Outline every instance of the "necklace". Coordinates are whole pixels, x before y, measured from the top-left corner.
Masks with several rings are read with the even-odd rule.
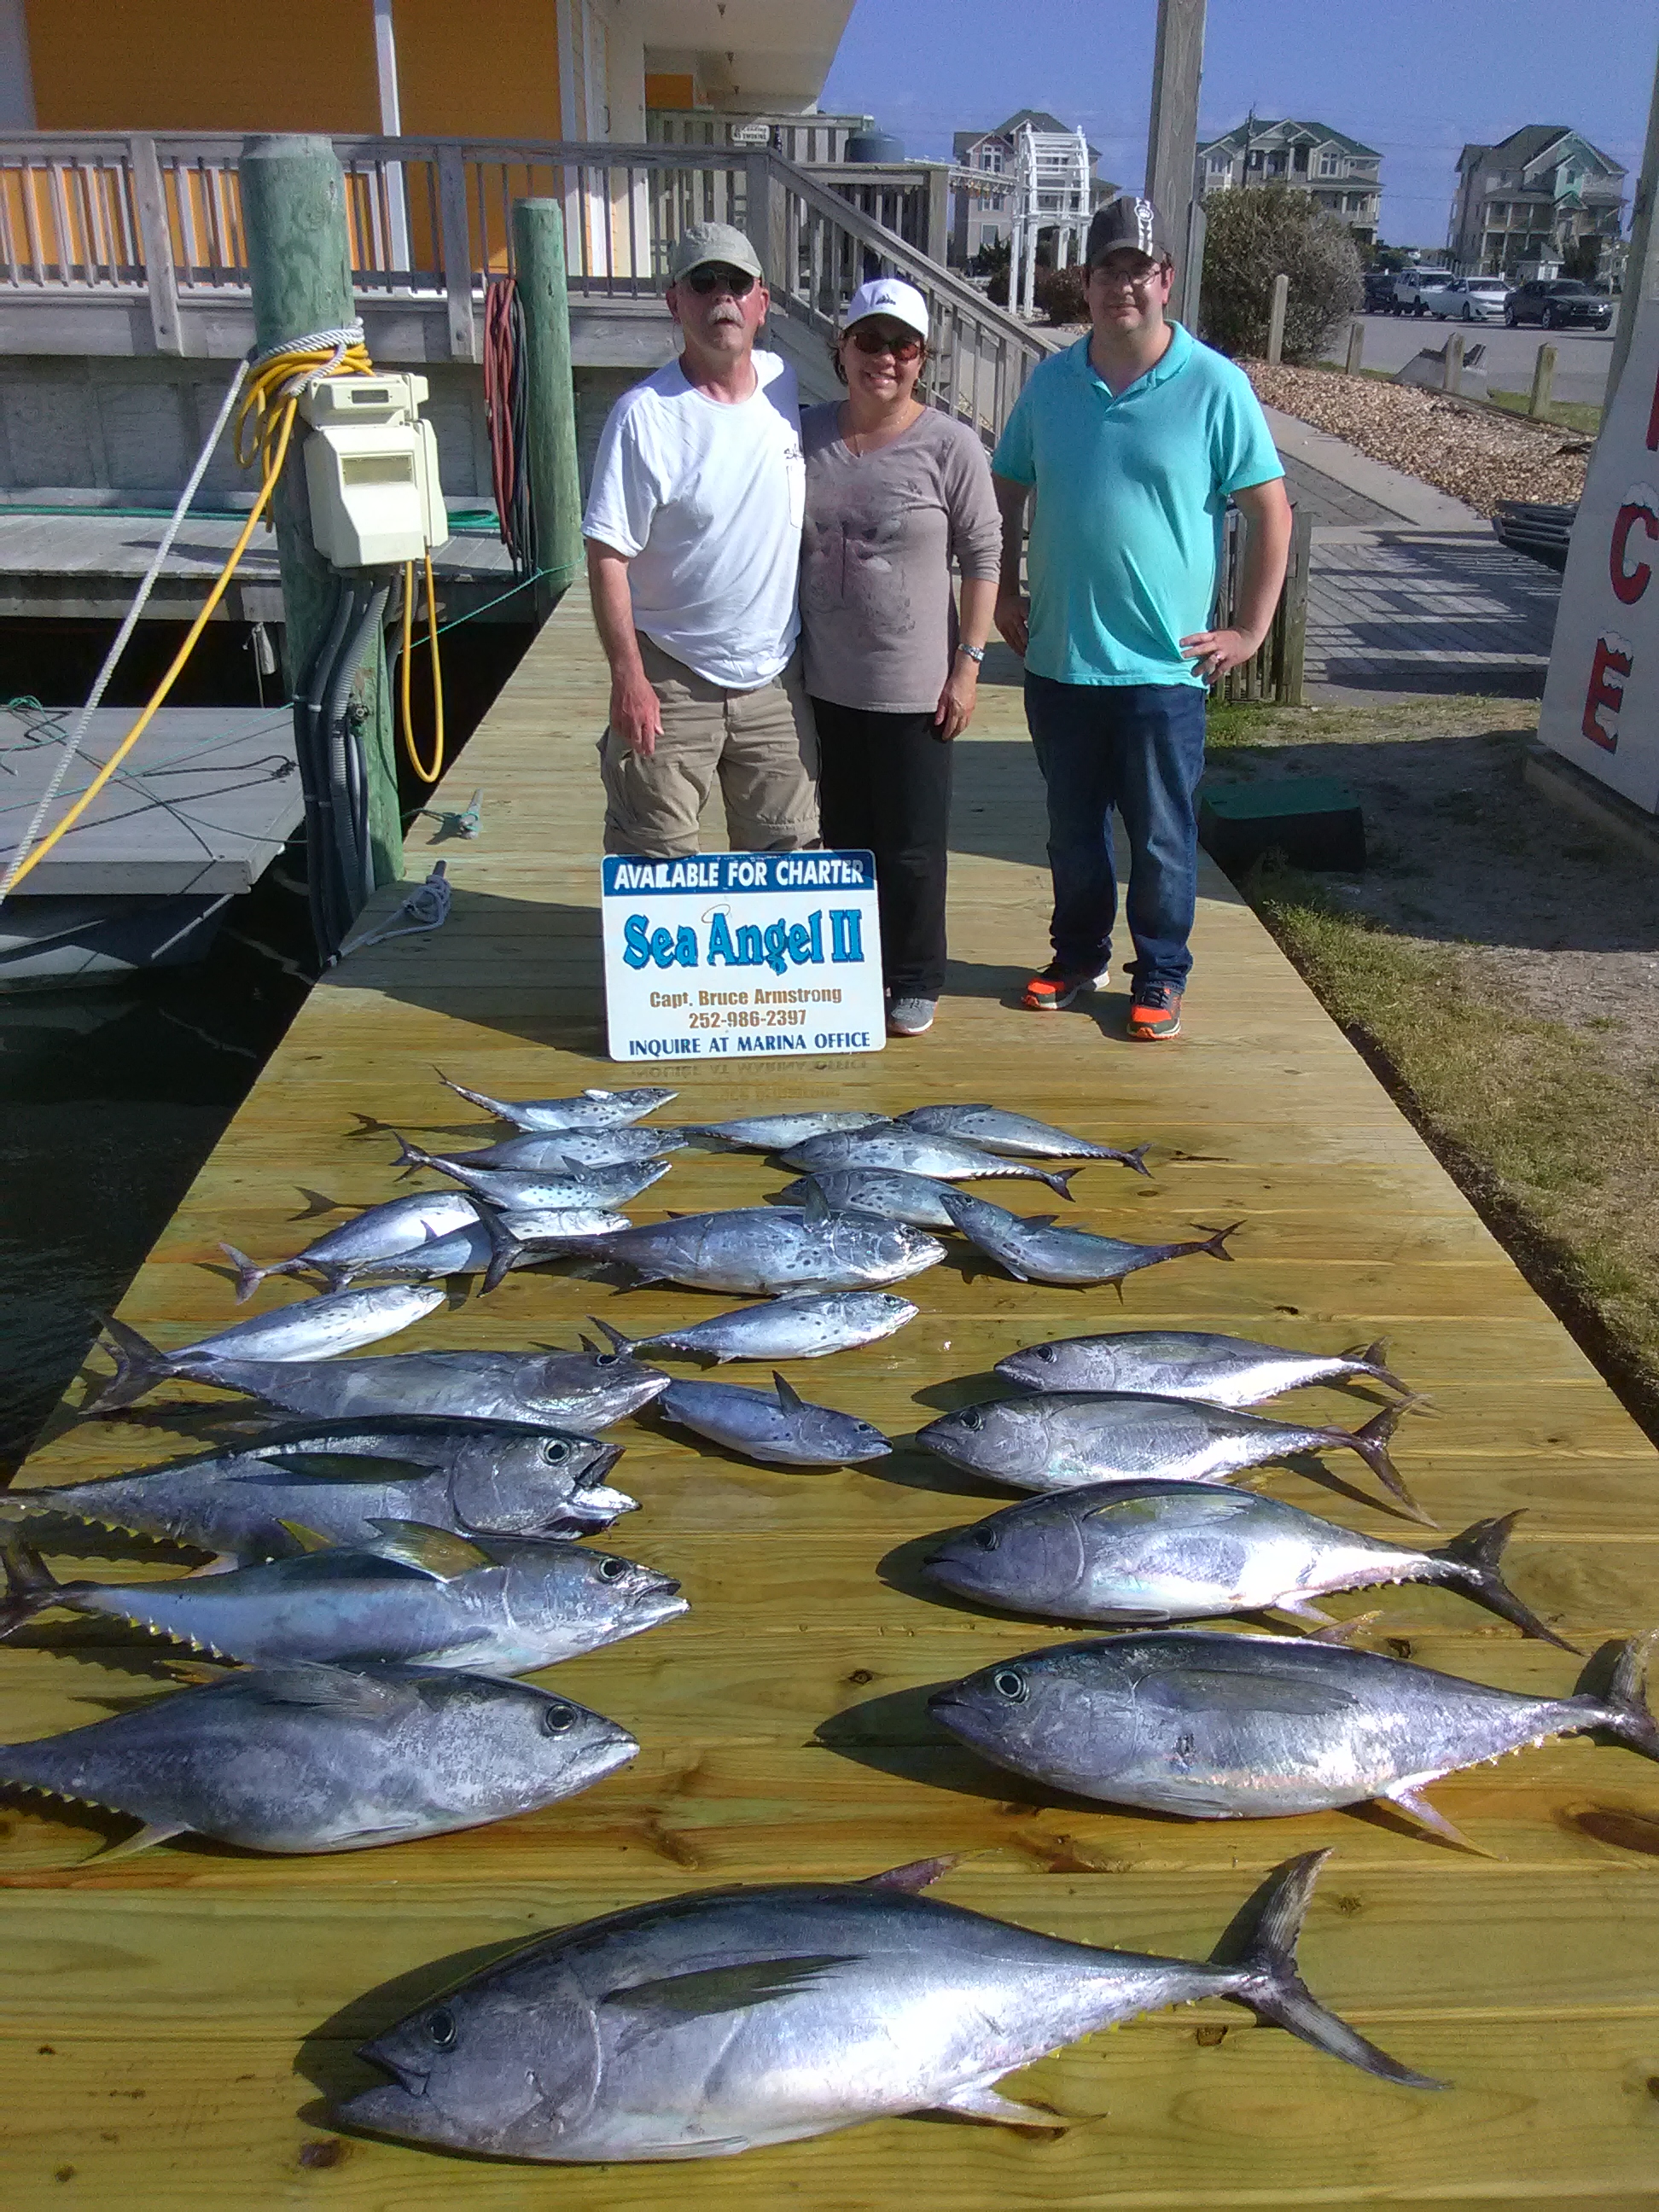
[[[913,401],[908,419],[896,427],[882,426],[878,431],[858,432],[847,426],[842,432],[842,442],[855,458],[866,458],[870,450],[878,450],[908,431],[926,410],[922,405]],[[879,442],[873,447],[866,448],[860,441],[866,435],[878,439]]]

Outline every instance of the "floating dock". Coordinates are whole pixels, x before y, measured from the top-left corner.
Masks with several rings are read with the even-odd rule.
[[[979,1764],[928,1725],[926,1689],[1055,1633],[928,1598],[915,1569],[927,1540],[1009,1500],[908,1447],[862,1471],[762,1470],[650,1423],[617,1429],[628,1450],[617,1479],[643,1502],[614,1546],[684,1579],[689,1618],[557,1669],[557,1684],[639,1735],[634,1765],[565,1805],[467,1835],[332,1857],[278,1861],[181,1841],[100,1869],[94,1848],[129,1826],[19,1796],[1,1812],[0,2195],[11,2212],[82,2204],[131,2212],[500,2207],[933,2212],[1459,2203],[1651,2205],[1659,2180],[1659,1769],[1623,1749],[1562,1741],[1435,1785],[1433,1801],[1490,1858],[1459,1852],[1375,1811],[1254,1823],[1182,1823],[1051,1799]],[[1392,1365],[1435,1403],[1397,1437],[1401,1472],[1443,1530],[1524,1506],[1509,1567],[1522,1595],[1583,1648],[1659,1623],[1659,1468],[1654,1452],[1227,884],[1206,867],[1186,1037],[1155,1049],[1121,1043],[1121,992],[1042,1020],[1012,1003],[1047,939],[1042,805],[1009,662],[993,659],[974,732],[958,746],[951,981],[935,1031],[872,1057],[685,1070],[667,1119],[710,1119],[787,1102],[897,1110],[927,1099],[1000,1102],[1120,1145],[1155,1141],[1150,1183],[1103,1164],[1078,1176],[1077,1223],[1158,1240],[1242,1219],[1232,1266],[1199,1257],[1146,1272],[1116,1294],[1050,1290],[950,1261],[907,1285],[922,1316],[880,1346],[788,1369],[798,1389],[906,1437],[942,1408],[986,1394],[991,1362],[1017,1344],[1085,1329],[1167,1322],[1331,1350],[1386,1334]],[[539,2172],[337,2135],[327,2104],[373,2078],[354,2047],[500,1948],[611,1908],[728,1882],[856,1878],[921,1856],[963,1854],[939,1894],[1036,1928],[1130,1948],[1204,1955],[1269,1866],[1328,1846],[1301,1955],[1311,1989],[1395,2055],[1453,2086],[1436,2095],[1389,2088],[1221,2004],[1151,2017],[1065,2051],[1011,2085],[1076,2123],[1048,2141],[976,2124],[901,2119],[726,2162]],[[483,787],[483,835],[441,840],[455,897],[447,927],[351,958],[307,1003],[123,1301],[123,1317],[166,1345],[185,1341],[234,1315],[220,1240],[272,1257],[317,1234],[319,1200],[355,1208],[392,1191],[393,1127],[426,1141],[479,1127],[431,1071],[511,1097],[632,1080],[605,1062],[598,959],[599,737],[608,684],[584,604],[573,593],[538,640],[449,779],[454,810]],[[0,1739],[43,1735],[171,1686],[156,1644],[58,1614],[0,1648]],[[631,1293],[556,1272],[520,1273],[435,1316],[386,1348],[571,1345],[590,1311],[638,1331],[720,1302],[661,1286]],[[1334,1601],[1344,1613],[1379,1609],[1373,1647],[1517,1690],[1571,1691],[1577,1662],[1445,1592],[1406,1587]],[[77,1425],[67,1403],[19,1479],[33,1485],[161,1461],[213,1431],[209,1394],[175,1387],[122,1419]],[[784,1178],[757,1156],[684,1152],[649,1198],[680,1210],[757,1201]],[[1333,1462],[1328,1487],[1284,1468],[1258,1478],[1276,1494],[1380,1535],[1411,1533]],[[1297,1406],[1352,1427],[1371,1408],[1361,1393],[1314,1392]],[[99,1575],[155,1555],[105,1539],[86,1562]],[[430,865],[422,823],[408,872]]]

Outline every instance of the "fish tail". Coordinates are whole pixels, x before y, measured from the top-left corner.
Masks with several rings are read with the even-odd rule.
[[[629,1336],[605,1321],[596,1316],[590,1316],[593,1325],[611,1343],[614,1350],[624,1355],[629,1355],[640,1346],[650,1344],[656,1340],[648,1335]]]
[[[1236,1970],[1237,1984],[1226,1992],[1265,2021],[1280,2027],[1317,2048],[1381,2079],[1403,2086],[1435,2089],[1445,2085],[1401,2064],[1370,2042],[1316,1998],[1303,1982],[1297,1966],[1297,1947],[1319,1870],[1331,1852],[1324,1850],[1289,1860],[1274,1869],[1230,1928],[1212,1963]]]
[[[222,1241],[219,1248],[231,1261],[236,1270],[236,1304],[245,1304],[264,1279],[270,1274],[289,1271],[289,1263],[279,1262],[269,1267],[259,1266],[235,1248]]]
[[[1038,1176],[1059,1196],[1071,1200],[1073,1196],[1069,1186],[1073,1177],[1081,1170],[1079,1166],[1049,1170],[1037,1170]]]
[[[1479,1521],[1428,1557],[1441,1564],[1443,1571],[1437,1578],[1456,1588],[1521,1628],[1522,1632],[1571,1651],[1577,1649],[1554,1632],[1508,1587],[1498,1568],[1506,1543],[1521,1513],[1519,1509],[1501,1516]]]
[[[107,1349],[115,1362],[115,1374],[79,1409],[84,1415],[100,1415],[132,1403],[173,1371],[168,1356],[125,1322],[112,1317],[104,1325]]]
[[[1613,1648],[1611,1677],[1601,1700],[1605,1712],[1600,1724],[1627,1747],[1659,1761],[1659,1729],[1646,1697],[1649,1663],[1659,1637],[1659,1631],[1642,1637],[1628,1639]],[[1601,1675],[1602,1655],[1597,1655],[1586,1670],[1586,1678]],[[1580,1680],[1580,1694],[1587,1688],[1587,1680]]]
[[[510,1230],[503,1215],[495,1208],[487,1204],[478,1206],[478,1218],[489,1237],[492,1249],[483,1279],[483,1291],[487,1293],[497,1288],[508,1272],[519,1262],[527,1249],[524,1242]]]
[[[396,1137],[399,1148],[398,1158],[392,1164],[410,1172],[418,1168],[434,1164],[432,1155],[414,1145],[396,1130],[390,1132]]]
[[[511,1120],[512,1116],[505,1112],[501,1102],[455,1083],[434,1066],[434,1073],[437,1074],[439,1080],[458,1095],[501,1119]]]
[[[1414,1500],[1389,1455],[1388,1444],[1403,1410],[1399,1405],[1387,1407],[1354,1431],[1333,1431],[1333,1442],[1339,1437],[1359,1454],[1377,1479],[1411,1517],[1428,1527],[1436,1525]]]
[[[1212,1233],[1207,1240],[1197,1245],[1194,1249],[1228,1261],[1232,1261],[1234,1255],[1225,1249],[1227,1240],[1246,1224],[1241,1220]]]
[[[1400,1392],[1402,1396],[1414,1404],[1426,1402],[1385,1364],[1388,1346],[1386,1339],[1378,1339],[1368,1344],[1350,1348],[1342,1356],[1364,1370],[1371,1377]]]
[[[1146,1164],[1146,1157],[1152,1147],[1152,1140],[1148,1141],[1130,1149],[1117,1152],[1115,1156],[1121,1163],[1142,1176],[1151,1179],[1151,1171]]]
[[[44,1565],[37,1552],[15,1535],[9,1535],[0,1542],[0,1565],[4,1565],[5,1591],[0,1601],[0,1638],[9,1635],[40,1613],[58,1603],[61,1587]]]

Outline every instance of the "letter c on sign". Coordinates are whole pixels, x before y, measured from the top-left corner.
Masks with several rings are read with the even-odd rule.
[[[1633,567],[1628,564],[1627,545],[1630,536],[1638,523],[1650,541],[1659,541],[1659,515],[1644,502],[1628,501],[1620,507],[1612,530],[1609,560],[1611,586],[1622,605],[1633,605],[1641,599],[1652,576],[1652,568],[1649,562],[1638,560]]]

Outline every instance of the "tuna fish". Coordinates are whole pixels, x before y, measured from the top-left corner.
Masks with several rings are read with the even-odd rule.
[[[447,1087],[485,1111],[526,1131],[600,1130],[631,1124],[670,1102],[678,1094],[665,1089],[640,1088],[614,1092],[593,1088],[574,1097],[512,1102],[500,1100],[454,1083],[440,1071],[434,1070]]]
[[[534,1171],[550,1169],[576,1170],[617,1166],[656,1158],[684,1146],[688,1139],[680,1131],[663,1127],[623,1127],[588,1133],[572,1130],[518,1135],[482,1150],[430,1156],[447,1164],[491,1170]],[[425,1153],[410,1158],[411,1149],[400,1135],[400,1165],[407,1162],[409,1173],[428,1161]]]
[[[391,1521],[380,1523],[374,1547],[325,1547],[216,1574],[128,1584],[56,1581],[15,1535],[3,1542],[8,1595],[0,1604],[0,1638],[52,1607],[127,1622],[215,1655],[259,1664],[299,1661],[345,1665],[385,1661],[510,1674],[532,1671],[647,1629],[688,1610],[674,1579],[627,1560],[567,1543],[473,1537]]]
[[[1053,2129],[1057,2114],[1000,2095],[998,2078],[1088,2034],[1171,2005],[1219,1996],[1374,2075],[1406,2087],[1438,2087],[1373,2046],[1313,1997],[1298,1975],[1295,1949],[1324,1852],[1286,1862],[1268,1878],[1209,1963],[1108,1950],[1037,1933],[917,1894],[953,1863],[929,1860],[854,1884],[797,1883],[678,1895],[548,1935],[483,1967],[364,2045],[359,2054],[392,2077],[338,2108],[339,2122],[383,2135],[495,2157],[574,2163],[709,2158],[823,2135],[863,2121],[939,2110],[1006,2125]]]
[[[602,1320],[594,1322],[618,1350],[630,1352],[648,1346],[708,1357],[714,1362],[817,1358],[880,1340],[916,1317],[919,1309],[906,1299],[885,1292],[852,1292],[786,1296],[678,1328],[630,1337]]]
[[[1069,1228],[1054,1228],[1052,1216],[1022,1216],[963,1192],[952,1191],[945,1203],[957,1228],[980,1249],[998,1261],[1014,1279],[1073,1285],[1118,1281],[1139,1269],[1189,1255],[1204,1254],[1231,1261],[1224,1243],[1243,1224],[1237,1222],[1200,1240],[1159,1244],[1143,1244]]]
[[[640,1747],[625,1729],[570,1700],[528,1686],[457,1671],[382,1665],[359,1672],[294,1662],[280,1668],[241,1670],[54,1736],[0,1747],[0,1784],[109,1809],[143,1821],[141,1832],[99,1857],[99,1863],[191,1832],[248,1850],[284,1853],[337,1852],[453,1832],[540,1808],[585,1789],[632,1759]]]
[[[959,1533],[922,1565],[927,1577],[955,1592],[1004,1607],[1071,1622],[1110,1626],[1165,1623],[1274,1608],[1320,1626],[1332,1624],[1311,1601],[1319,1595],[1388,1583],[1429,1583],[1459,1590],[1538,1638],[1571,1650],[1503,1582],[1498,1564],[1518,1513],[1478,1522],[1438,1551],[1410,1550],[1346,1530],[1273,1498],[1185,1481],[1144,1480],[1095,1485],[1024,1500]]]
[[[524,1211],[620,1206],[669,1173],[672,1163],[665,1159],[650,1159],[562,1174],[554,1168],[526,1170],[473,1169],[450,1157],[430,1154],[404,1143],[401,1158],[411,1164],[432,1168],[460,1182],[476,1197],[501,1208]]]
[[[708,1381],[675,1381],[661,1396],[658,1410],[669,1420],[685,1426],[728,1449],[763,1462],[789,1465],[840,1465],[887,1455],[892,1448],[878,1430],[855,1417],[804,1401],[780,1373],[774,1373],[775,1393]]]
[[[778,1152],[830,1132],[891,1126],[885,1116],[864,1111],[800,1110],[707,1125],[686,1125],[682,1133],[691,1142],[708,1142],[722,1148]]]
[[[1000,1662],[933,1693],[928,1709],[950,1732],[997,1764],[1052,1786],[1107,1802],[1200,1818],[1259,1818],[1327,1810],[1380,1798],[1394,1803],[1451,1842],[1467,1840],[1419,1793],[1443,1776],[1565,1734],[1603,1730],[1632,1749],[1659,1759],[1659,1729],[1643,1698],[1646,1644],[1621,1645],[1605,1695],[1588,1686],[1601,1673],[1594,1662],[1574,1695],[1553,1698],[1514,1693],[1332,1642],[1198,1630],[1145,1632],[1073,1643]]]
[[[221,1245],[237,1266],[237,1303],[244,1303],[266,1277],[307,1273],[319,1275],[330,1289],[341,1289],[372,1263],[473,1226],[479,1212],[477,1199],[464,1192],[441,1191],[415,1194],[366,1209],[289,1259],[258,1264],[229,1245]]]
[[[1193,1401],[1127,1394],[1075,1392],[1027,1395],[959,1409],[923,1427],[918,1440],[951,1464],[1019,1488],[1045,1492],[1149,1478],[1218,1484],[1246,1469],[1299,1453],[1346,1448],[1357,1451],[1380,1481],[1413,1517],[1425,1520],[1389,1459],[1386,1445],[1401,1409],[1388,1407],[1357,1431],[1298,1425]]]
[[[395,1334],[445,1303],[442,1291],[411,1285],[339,1292],[308,1298],[252,1318],[193,1344],[166,1351],[149,1344],[138,1333],[112,1318],[104,1324],[118,1371],[81,1409],[88,1414],[100,1414],[130,1403],[162,1379],[177,1378],[214,1381],[220,1370],[233,1366],[309,1364],[332,1353],[343,1352]]]
[[[388,1277],[423,1283],[479,1273],[486,1276],[485,1288],[494,1288],[507,1271],[567,1254],[587,1238],[630,1226],[627,1215],[596,1208],[504,1213],[481,1201],[468,1201],[479,1206],[477,1216],[463,1227],[383,1257],[336,1262],[330,1273],[337,1283],[355,1282],[360,1277]],[[243,1256],[229,1245],[221,1246],[234,1261],[243,1265]]]
[[[954,1224],[944,1200],[951,1187],[940,1180],[895,1170],[864,1169],[824,1170],[796,1179],[769,1197],[770,1203],[804,1205],[815,1188],[826,1205],[836,1211],[865,1212],[919,1227],[951,1229]]]
[[[816,1175],[819,1170],[862,1167],[895,1170],[947,1182],[988,1178],[1013,1178],[1041,1181],[1061,1197],[1070,1197],[1069,1181],[1079,1169],[1048,1170],[981,1151],[949,1137],[927,1135],[896,1124],[868,1130],[825,1133],[794,1146],[781,1155],[783,1164]]]
[[[827,1291],[878,1286],[913,1276],[945,1257],[945,1247],[933,1237],[904,1224],[879,1221],[861,1213],[831,1212],[817,1194],[799,1208],[755,1207],[672,1218],[594,1241],[592,1249],[631,1267],[641,1281],[667,1280],[720,1291],[768,1295],[783,1290]]]
[[[411,1522],[460,1534],[564,1539],[605,1528],[637,1503],[605,1482],[623,1448],[580,1435],[485,1422],[431,1420],[387,1425],[368,1423],[298,1427],[264,1436],[248,1448],[89,1481],[0,1492],[0,1516],[74,1519],[198,1547],[238,1561],[290,1555],[301,1548],[288,1524],[297,1522],[337,1545],[373,1544],[380,1519]]]
[[[1337,1355],[1305,1353],[1218,1334],[1149,1329],[1073,1338],[1025,1347],[996,1362],[995,1373],[1012,1383],[1036,1391],[1105,1391],[1189,1398],[1225,1407],[1246,1407],[1306,1385],[1359,1378],[1379,1382],[1412,1399],[1415,1394],[1382,1364],[1385,1347],[1380,1341]]]
[[[106,1324],[118,1370],[90,1412],[130,1403],[161,1381],[179,1376],[236,1392],[294,1414],[326,1419],[436,1416],[589,1431],[605,1427],[638,1410],[668,1386],[670,1376],[640,1362],[592,1347],[581,1353],[455,1351],[385,1355],[368,1359],[293,1361],[205,1358],[180,1369],[177,1355],[161,1352],[136,1331],[113,1320]]]
[[[988,1104],[922,1106],[898,1117],[900,1124],[929,1134],[948,1136],[996,1154],[1018,1158],[1114,1161],[1146,1176],[1145,1155],[1152,1147],[1146,1142],[1127,1151],[1097,1144],[1024,1115]]]

